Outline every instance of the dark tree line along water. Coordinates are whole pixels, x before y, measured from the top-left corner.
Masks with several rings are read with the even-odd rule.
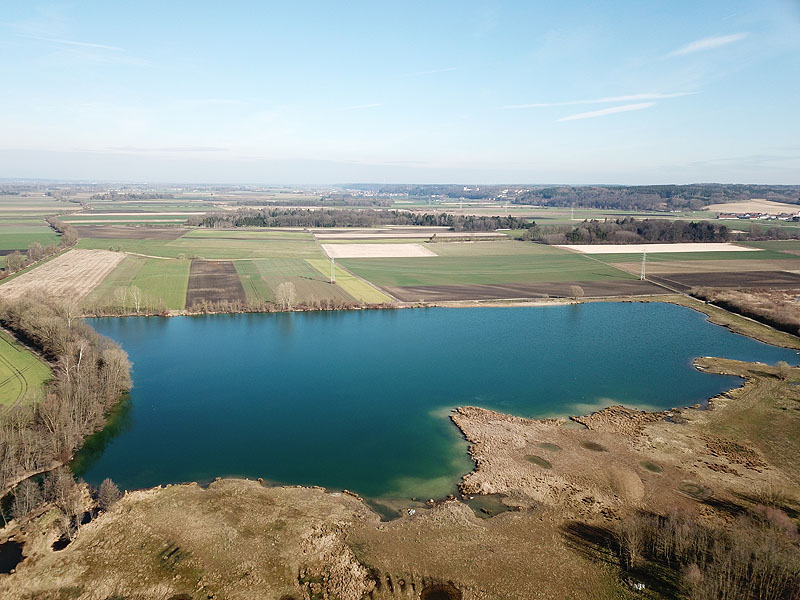
[[[351,227],[371,227],[387,225],[426,226],[447,227],[455,231],[493,231],[499,229],[529,229],[535,226],[534,222],[526,219],[509,216],[505,217],[497,216],[490,217],[467,215],[416,213],[401,211],[381,211],[365,209],[279,209],[244,209],[233,212],[212,213],[190,218],[186,223],[190,225],[213,228],[246,227],[311,227],[318,228]]]
[[[30,474],[50,469],[69,460],[76,449],[81,446],[86,436],[104,427],[107,412],[131,386],[130,364],[126,353],[114,342],[99,335],[80,319],[78,305],[42,297],[35,297],[11,301],[0,301],[0,325],[14,333],[21,340],[42,354],[52,365],[53,377],[46,385],[41,399],[34,403],[18,403],[0,413],[0,490],[7,489]]]

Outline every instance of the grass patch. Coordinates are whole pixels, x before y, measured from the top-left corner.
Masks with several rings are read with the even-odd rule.
[[[212,239],[193,238],[184,236],[175,240],[129,239],[94,239],[84,238],[79,241],[77,247],[87,249],[104,249],[113,248],[132,253],[169,258],[242,259],[255,258],[323,258],[322,252],[312,239]]]
[[[144,297],[163,303],[169,309],[181,309],[185,308],[186,293],[188,285],[190,261],[180,260],[147,259],[145,263],[141,266],[131,284],[141,289]]]
[[[353,297],[362,302],[369,304],[391,303],[393,299],[346,271],[337,264],[335,270],[336,285],[340,287]],[[316,260],[312,259],[307,261],[312,266],[324,276],[330,273],[330,262],[324,259]]]
[[[265,301],[274,302],[278,286],[284,282],[291,282],[295,285],[298,303],[311,305],[316,302],[354,302],[356,298],[337,285],[331,285],[328,278],[306,260],[298,259],[260,259],[248,261],[236,261],[235,265],[249,302],[259,303]]]
[[[306,240],[313,241],[313,237],[311,233],[300,231],[289,231],[258,228],[260,229],[193,229],[183,236],[184,239],[230,239],[253,240],[278,240],[287,239]]]
[[[633,276],[610,266],[573,253],[547,253],[542,254],[503,256],[444,256],[417,258],[346,259],[341,261],[344,266],[361,277],[377,285],[388,286],[454,285],[550,282],[567,281],[588,281],[612,279],[632,279]]]
[[[44,384],[52,376],[49,367],[36,356],[20,344],[12,337],[4,331],[0,331],[0,406],[9,406],[19,402],[32,402],[36,400]]]
[[[518,255],[555,256],[572,254],[568,251],[557,247],[528,242],[505,240],[497,241],[455,242],[441,242],[431,243],[425,246],[440,256],[511,256]]]
[[[114,296],[115,292],[118,288],[128,288],[132,285],[136,276],[144,265],[149,259],[142,257],[132,255],[128,255],[123,260],[95,289],[90,292],[84,300],[84,304],[88,306],[110,306],[116,304]]]

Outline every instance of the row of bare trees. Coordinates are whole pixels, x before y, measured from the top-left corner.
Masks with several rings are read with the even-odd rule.
[[[759,505],[752,510],[737,517],[727,526],[705,524],[692,514],[674,511],[666,516],[638,513],[621,519],[612,532],[623,569],[635,572],[647,571],[647,564],[655,564],[678,576],[684,595],[693,600],[787,600],[800,598],[800,538],[796,523],[779,508]]]
[[[39,295],[32,297],[0,301],[0,325],[14,333],[16,337],[43,355],[52,365],[53,377],[47,384],[40,400],[32,404],[20,403],[0,412],[0,490],[5,490],[29,475],[68,461],[76,449],[81,446],[86,436],[104,426],[107,412],[131,386],[130,365],[126,353],[112,341],[99,335],[78,318],[76,307],[72,304]]]

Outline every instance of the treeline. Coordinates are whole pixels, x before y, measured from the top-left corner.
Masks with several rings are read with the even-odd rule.
[[[346,194],[336,194],[332,195],[322,196],[318,198],[310,198],[290,200],[241,200],[234,203],[238,206],[257,206],[261,207],[266,204],[277,207],[316,207],[329,206],[360,207],[391,207],[394,201],[392,199],[355,196]]]
[[[18,403],[0,412],[0,490],[10,487],[30,474],[50,469],[69,460],[76,449],[81,446],[86,436],[102,428],[108,411],[131,386],[129,361],[125,352],[112,341],[99,335],[79,318],[78,304],[58,301],[42,295],[14,300],[0,300],[0,325],[14,333],[16,337],[43,355],[52,365],[53,377],[46,385],[41,398],[34,403]]]
[[[726,225],[708,221],[694,221],[659,219],[637,219],[631,216],[619,219],[586,220],[575,226],[558,225],[535,227],[524,235],[522,239],[554,244],[615,244],[746,241],[800,239],[800,230],[783,227],[765,227],[753,224],[748,231],[740,231],[734,232]]]
[[[690,185],[612,186],[557,186],[528,190],[516,196],[510,202],[518,204],[569,207],[571,206],[588,208],[634,210],[698,210],[710,204],[749,200],[757,198],[796,204],[800,203],[800,186],[780,186],[713,184],[694,184]]]
[[[632,575],[646,576],[650,581],[654,581],[671,597],[678,596],[698,600],[793,600],[800,597],[800,538],[795,522],[778,507],[759,505],[752,510],[738,516],[727,526],[706,524],[688,513],[674,512],[666,516],[651,514],[637,514],[623,518],[612,530],[608,540],[618,554],[622,567]]]
[[[141,200],[164,199],[174,199],[174,194],[170,193],[148,192],[120,192],[113,190],[107,192],[95,194],[90,197],[91,200],[100,201],[130,201]]]
[[[475,186],[453,185],[408,185],[350,184],[347,188],[386,194],[406,194],[411,197],[508,201],[513,204],[608,209],[668,211],[673,210],[699,209],[710,204],[761,199],[796,204],[800,204],[800,186],[733,184],[706,184],[627,186],[572,186],[568,185],[556,186],[486,185]]]
[[[0,271],[0,279],[4,279],[10,275],[76,244],[78,239],[77,231],[69,224],[61,221],[54,217],[49,217],[45,219],[51,227],[61,235],[59,244],[52,244],[44,246],[38,242],[32,242],[25,253],[14,251],[7,255],[5,268]]]
[[[692,242],[724,242],[730,239],[731,233],[727,226],[710,222],[676,221],[661,219],[637,219],[628,217],[623,219],[609,220],[585,220],[578,225],[570,228],[563,232],[563,243],[560,237],[555,241],[559,243],[588,244],[663,243]]]
[[[214,228],[257,227],[303,227],[324,228],[347,227],[374,227],[386,225],[429,226],[447,227],[455,231],[493,231],[497,229],[529,229],[536,225],[531,221],[511,216],[505,217],[495,216],[491,217],[467,215],[416,213],[401,211],[381,211],[366,209],[347,210],[343,209],[274,209],[247,209],[230,212],[218,212],[190,218],[187,225]]]
[[[778,296],[779,292],[771,292],[764,290],[752,290],[748,291],[702,287],[697,287],[690,290],[690,294],[697,298],[711,303],[727,310],[747,317],[793,335],[800,335],[800,308],[794,300]]]

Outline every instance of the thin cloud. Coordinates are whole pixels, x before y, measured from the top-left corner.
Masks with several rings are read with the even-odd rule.
[[[73,46],[91,48],[108,50],[113,51],[124,52],[125,50],[120,47],[95,43],[64,39],[43,37],[38,36],[22,35],[21,37],[52,43]]]
[[[638,103],[619,106],[593,111],[586,112],[568,116],[558,119],[557,122],[571,121],[601,117],[613,114],[625,112],[643,110],[655,106],[656,102],[646,102],[644,103]]]
[[[368,104],[357,105],[345,107],[338,109],[340,111],[349,111],[366,109],[379,107],[383,105],[383,103],[372,103]]]
[[[611,103],[647,100],[654,100],[674,98],[695,94],[697,92],[677,92],[675,93],[646,93],[580,100],[549,103],[535,103],[529,104],[507,105],[500,108],[505,110],[511,110],[552,107]]]
[[[683,56],[686,55],[718,48],[739,41],[748,37],[749,33],[744,32],[722,36],[716,36],[702,39],[689,43],[674,51],[668,54],[667,57]]]

